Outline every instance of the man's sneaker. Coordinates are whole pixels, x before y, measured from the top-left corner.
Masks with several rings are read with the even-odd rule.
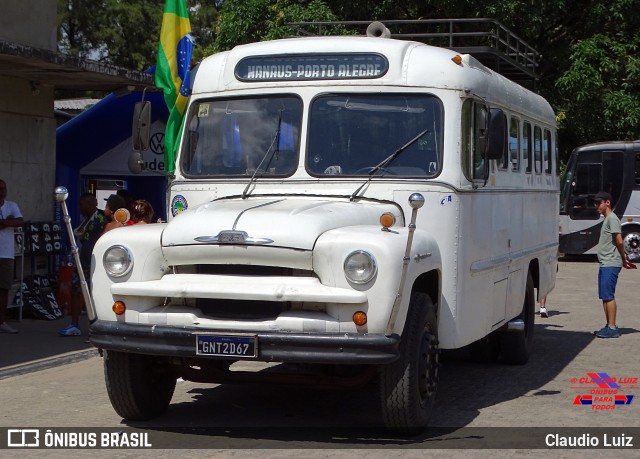
[[[15,329],[9,325],[5,322],[1,323],[3,324],[0,324],[0,332],[5,333],[14,334],[18,333],[18,330]]]
[[[593,332],[594,335],[597,335],[605,332],[608,327],[608,324],[604,324],[606,325],[599,330]]]
[[[540,307],[540,317],[543,318],[548,318],[548,316],[547,309],[544,307]]]
[[[600,338],[617,338],[621,336],[617,327],[611,327],[607,326],[605,330],[597,333],[596,336]]]
[[[71,324],[66,327],[58,332],[61,336],[80,336],[82,333],[80,329],[76,326],[72,324]]]

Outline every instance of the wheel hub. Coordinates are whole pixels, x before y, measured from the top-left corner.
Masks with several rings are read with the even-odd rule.
[[[425,332],[421,343],[419,367],[419,389],[421,401],[423,403],[435,394],[437,387],[439,375],[439,356],[440,352],[437,338],[429,333]]]
[[[623,241],[625,252],[632,258],[636,258],[640,257],[640,233],[630,233],[625,236]]]

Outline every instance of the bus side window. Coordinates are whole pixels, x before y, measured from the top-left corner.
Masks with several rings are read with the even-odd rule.
[[[536,126],[534,128],[534,142],[535,164],[535,170],[536,174],[540,174],[542,171],[542,131],[540,127]]]
[[[544,132],[543,151],[543,162],[544,170],[546,174],[552,174],[552,161],[551,150],[552,152],[551,132],[545,128]]]
[[[620,197],[623,189],[623,183],[625,180],[623,171],[624,165],[624,151],[607,150],[602,152],[602,183],[600,189],[609,192],[613,198],[613,209],[617,211],[616,206],[620,201]]]
[[[461,163],[463,174],[468,181],[472,181],[471,167],[470,162],[472,148],[471,145],[472,140],[471,136],[472,128],[471,130],[472,122],[472,110],[473,102],[470,100],[465,100],[462,105],[461,118]]]
[[[555,135],[555,146],[554,150],[555,166],[555,171],[557,176],[559,177],[560,175],[560,168],[559,149],[558,134],[556,130]]]
[[[576,171],[574,196],[579,197],[590,197],[595,196],[602,186],[600,184],[601,164],[588,164],[578,164]],[[594,203],[584,203],[588,206]]]
[[[511,167],[512,171],[519,171],[520,167],[520,138],[519,119],[512,117],[510,122],[509,139],[509,146]]]
[[[601,189],[601,164],[595,163],[577,164],[573,182],[574,189],[573,190],[570,211],[570,215],[572,219],[582,220],[587,219],[598,219],[599,215],[594,206],[593,196]]]
[[[507,144],[505,147],[502,159],[498,161],[499,169],[507,171],[509,169],[511,153],[511,131],[507,135]],[[505,117],[505,121],[509,121],[506,119]]]
[[[484,179],[485,173],[485,151],[487,147],[487,127],[488,113],[487,109],[484,105],[477,103],[474,104],[473,135],[473,165],[474,169],[473,176],[474,179]]]
[[[635,162],[635,172],[634,177],[636,185],[640,185],[640,153],[636,153]]]
[[[523,155],[523,160],[525,164],[525,170],[528,174],[532,172],[532,149],[531,124],[528,122],[523,122],[523,133],[522,137],[523,141],[522,147]]]
[[[462,149],[461,147],[463,173],[469,181],[479,180],[483,180],[488,170],[485,166],[487,162],[485,159],[485,151],[487,147],[488,121],[489,113],[485,105],[469,99],[464,102],[462,109],[462,118],[461,122],[462,130]]]

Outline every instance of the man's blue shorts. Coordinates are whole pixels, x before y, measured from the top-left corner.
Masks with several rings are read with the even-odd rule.
[[[615,299],[615,290],[619,274],[622,268],[620,267],[600,267],[598,274],[598,288],[599,298],[604,301],[610,301]]]

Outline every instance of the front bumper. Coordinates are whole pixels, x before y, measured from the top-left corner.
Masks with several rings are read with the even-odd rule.
[[[400,338],[397,334],[387,336],[380,334],[334,333],[328,334],[306,333],[257,332],[258,346],[258,354],[256,360],[270,362],[337,364],[380,364],[392,362],[398,358]],[[217,357],[196,356],[196,333],[211,333],[214,330],[198,328],[179,328],[172,326],[135,324],[98,320],[90,325],[90,342],[98,348],[109,350],[161,356],[193,358],[221,358]],[[226,329],[215,331],[225,333]]]

